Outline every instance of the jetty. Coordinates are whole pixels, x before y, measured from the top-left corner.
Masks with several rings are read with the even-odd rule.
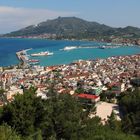
[[[27,49],[25,50],[24,50],[17,52],[16,53],[17,58],[22,62],[23,62],[24,66],[27,66],[28,64],[29,58],[27,54],[27,50],[28,51],[32,49]]]
[[[16,51],[16,55],[19,60],[20,61],[24,64],[22,65],[26,67],[27,65],[27,67],[33,65],[35,65],[39,63],[39,60],[35,59],[29,59],[29,55],[27,55],[27,51],[28,51],[32,49],[28,49],[24,50],[21,51],[17,52]]]

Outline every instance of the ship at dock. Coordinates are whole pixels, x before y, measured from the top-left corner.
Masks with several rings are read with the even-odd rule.
[[[53,55],[53,52],[45,51],[46,52],[34,53],[30,55],[32,56],[36,56],[34,57],[41,56],[49,56]]]
[[[28,54],[27,56],[27,51],[31,50],[32,49],[27,49],[25,50],[24,50],[17,52],[16,53],[17,56],[20,61],[23,62],[24,66],[26,67],[27,66],[28,67],[32,65],[38,65],[39,64],[39,60],[35,59],[30,59]]]
[[[31,65],[35,65],[39,64],[39,60],[35,59],[32,59],[28,60],[28,63]]]

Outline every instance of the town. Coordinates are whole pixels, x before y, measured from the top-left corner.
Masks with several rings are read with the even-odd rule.
[[[45,33],[45,34],[36,35],[24,36],[19,36],[13,37],[15,36],[9,37],[4,37],[7,38],[23,38],[28,39],[26,38],[31,39],[43,39],[58,40],[71,40],[75,41],[73,40],[89,41],[107,42],[110,43],[114,44],[118,44],[126,46],[130,46],[135,45],[139,47],[140,45],[140,40],[139,38],[131,39],[133,38],[124,38],[127,37],[127,36],[123,37],[114,36],[114,35],[111,36],[107,38],[102,38],[104,37],[98,38],[91,37],[87,38],[81,38],[71,37],[67,37],[60,35],[59,36],[56,34]],[[128,36],[129,37],[129,34]]]
[[[101,95],[107,92],[111,95],[113,94],[114,99],[118,96],[123,92],[127,90],[133,90],[133,83],[140,85],[140,54],[129,56],[120,56],[110,57],[106,59],[86,60],[79,60],[68,65],[49,66],[44,67],[40,66],[32,66],[24,68],[20,68],[16,66],[11,69],[6,69],[0,68],[0,88],[4,90],[6,98],[9,102],[14,100],[14,94],[23,94],[24,90],[29,88],[33,86],[37,88],[37,96],[41,96],[41,98],[45,99],[49,98],[49,89],[51,88],[59,94],[69,94],[79,99],[84,99],[84,103],[94,103],[98,104],[101,99]],[[1,107],[5,104],[4,100],[0,102]],[[116,103],[116,100],[112,100],[112,103]],[[111,114],[112,109],[109,113]],[[106,116],[107,117],[108,113]]]

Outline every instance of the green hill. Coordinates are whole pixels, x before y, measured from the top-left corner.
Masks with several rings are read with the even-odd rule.
[[[46,34],[56,34],[56,36],[61,36],[67,38],[73,37],[76,38],[93,38],[108,37],[114,35],[114,36],[118,36],[132,38],[136,38],[140,37],[140,29],[138,28],[129,26],[124,28],[113,28],[103,24],[100,24],[96,22],[90,22],[79,18],[73,17],[59,17],[56,19],[52,20],[48,20],[44,22],[42,22],[36,25],[32,25],[17,31],[15,31],[5,35],[6,36],[10,37],[12,36],[16,37],[17,36],[28,36]]]

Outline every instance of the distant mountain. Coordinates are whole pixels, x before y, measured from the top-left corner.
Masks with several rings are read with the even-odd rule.
[[[5,35],[5,36],[9,37],[24,36],[32,36],[44,34],[56,34],[56,36],[61,36],[67,38],[92,38],[109,37],[113,35],[116,36],[126,37],[131,38],[135,37],[136,38],[140,37],[140,29],[138,28],[129,26],[124,28],[113,28],[103,24],[100,24],[96,22],[92,22],[86,21],[82,19],[74,17],[59,17],[56,19],[52,20],[48,20],[37,25],[32,25],[22,29]]]

